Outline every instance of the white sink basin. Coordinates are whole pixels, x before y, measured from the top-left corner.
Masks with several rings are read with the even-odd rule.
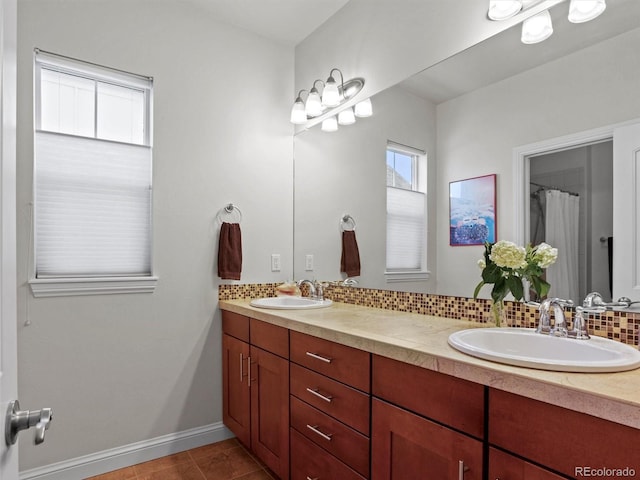
[[[255,299],[250,302],[250,305],[258,308],[275,309],[306,309],[325,308],[330,306],[333,302],[330,300],[325,300],[319,301],[304,297],[284,296],[279,297],[272,297]]]
[[[449,336],[448,343],[455,349],[478,358],[511,365],[547,370],[570,372],[614,372],[632,370],[640,367],[640,352],[629,345],[611,340],[593,336],[588,340],[581,340],[555,337],[536,333],[534,329],[504,328],[477,328],[458,331]]]

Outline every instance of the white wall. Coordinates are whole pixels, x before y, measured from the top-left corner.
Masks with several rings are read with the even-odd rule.
[[[429,235],[427,257],[432,276],[428,282],[386,284],[384,276],[386,261],[386,161],[385,154],[388,140],[427,151],[427,170],[428,232],[434,232],[436,216],[435,190],[436,174],[435,147],[436,139],[435,108],[433,104],[398,87],[394,87],[377,94],[373,100],[374,116],[357,120],[356,124],[342,127],[334,133],[322,132],[318,125],[295,136],[295,279],[312,278],[331,281],[346,278],[340,272],[341,241],[340,220],[344,214],[349,214],[356,220],[356,232],[361,262],[360,284],[369,288],[394,289],[425,292],[434,289],[436,274],[436,254],[435,235]],[[315,271],[304,271],[306,254],[314,254]]]
[[[293,86],[293,49],[218,22],[188,4],[169,1],[132,2],[107,0],[20,0],[19,5],[18,179],[19,387],[21,405],[29,408],[52,407],[56,416],[44,444],[34,449],[30,433],[22,436],[20,451],[23,470],[221,421],[220,315],[217,309],[216,247],[218,234],[215,213],[230,201],[242,209],[244,263],[242,282],[281,281],[292,275],[292,129],[287,120]],[[33,143],[32,94],[32,54],[35,47],[92,62],[154,77],[154,271],[160,278],[156,293],[33,299],[27,284],[28,274]],[[283,272],[270,273],[270,253],[281,253]]]
[[[512,152],[515,147],[640,117],[640,97],[637,93],[637,80],[640,75],[640,60],[636,47],[640,41],[640,29],[636,29],[586,49],[442,104],[438,105],[438,137],[437,142],[439,205],[446,205],[448,193],[446,185],[451,181],[497,172],[497,193],[498,239],[515,239],[512,165]],[[448,213],[446,207],[438,210],[438,293],[471,296],[480,276],[475,262],[482,256],[482,247],[450,248],[447,239]]]

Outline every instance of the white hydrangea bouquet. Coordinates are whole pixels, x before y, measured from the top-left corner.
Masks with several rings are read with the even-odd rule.
[[[496,325],[500,326],[504,299],[510,294],[518,301],[523,299],[524,295],[523,279],[527,281],[540,300],[549,292],[550,284],[543,279],[544,270],[555,262],[558,254],[557,250],[544,242],[534,247],[530,245],[522,247],[512,242],[502,240],[493,244],[486,242],[485,247],[484,257],[477,262],[482,271],[482,279],[475,289],[474,294],[474,300],[484,285],[493,284],[491,295],[493,302],[492,310],[496,321]]]

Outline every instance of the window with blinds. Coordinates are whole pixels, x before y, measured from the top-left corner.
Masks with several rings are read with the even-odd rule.
[[[387,206],[386,273],[413,274],[426,271],[426,177],[426,158],[424,152],[407,146],[394,144],[389,142],[386,153],[387,171]]]
[[[90,64],[36,50],[35,61],[34,247],[36,279],[147,277],[152,276],[151,241],[152,158],[151,139],[151,109],[152,79]]]

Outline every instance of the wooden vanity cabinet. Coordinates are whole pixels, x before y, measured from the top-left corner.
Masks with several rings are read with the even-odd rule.
[[[290,366],[291,448],[292,480],[323,479],[369,479],[370,464],[370,353],[308,335],[292,331],[290,335],[291,345]]]
[[[496,389],[489,389],[489,444],[513,453],[518,456],[572,478],[586,476],[594,478],[611,478],[611,476],[599,477],[593,475],[584,475],[576,468],[588,468],[633,469],[640,477],[640,430],[612,422],[596,417]]]
[[[374,355],[372,369],[372,392],[374,396],[372,407],[372,478],[379,480],[398,480],[416,477],[418,471],[423,478],[482,480],[483,476],[484,400],[484,388],[477,384],[387,358]]]
[[[489,459],[488,478],[491,480],[566,480],[567,477],[561,476],[524,460],[492,447],[489,450]]]
[[[223,422],[238,438],[248,448],[282,479],[289,479],[289,333],[286,329],[228,311],[223,311]]]

